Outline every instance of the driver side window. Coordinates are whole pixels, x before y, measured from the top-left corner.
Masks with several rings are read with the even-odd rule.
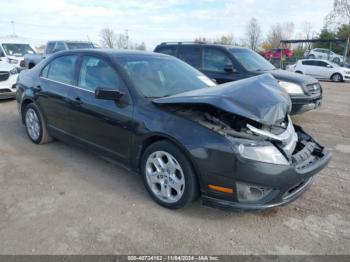
[[[230,58],[226,53],[219,49],[211,48],[204,48],[203,53],[203,70],[205,70],[215,72],[225,72],[225,67],[229,66],[233,66],[232,62]]]

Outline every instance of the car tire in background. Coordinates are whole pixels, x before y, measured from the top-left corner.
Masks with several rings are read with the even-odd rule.
[[[304,74],[300,71],[295,71],[295,73],[302,74]]]
[[[338,73],[334,73],[331,77],[331,80],[334,82],[342,82],[343,80],[343,79],[342,75]]]
[[[156,142],[147,147],[143,154],[141,162],[141,172],[144,184],[147,190],[155,202],[164,207],[171,209],[178,209],[184,207],[194,201],[199,196],[199,186],[198,181],[191,164],[183,152],[175,145],[169,141],[162,140],[157,142]]]
[[[339,64],[340,63],[340,59],[337,57],[338,58],[334,58],[333,61],[335,63]]]
[[[24,123],[26,127],[26,131],[29,138],[33,143],[38,144],[43,144],[51,142],[53,139],[49,134],[47,130],[46,123],[42,114],[39,108],[33,103],[29,103],[24,110],[23,117]]]
[[[311,54],[307,56],[309,57],[307,58],[311,59],[315,59],[316,58],[315,55]]]

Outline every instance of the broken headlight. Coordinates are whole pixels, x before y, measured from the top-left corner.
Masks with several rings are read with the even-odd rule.
[[[272,190],[272,188],[264,186],[250,184],[239,182],[236,183],[237,193],[237,197],[240,203],[241,202],[252,202],[261,200],[263,198],[269,194]]]
[[[303,90],[301,86],[297,84],[289,82],[283,81],[279,81],[280,86],[288,93],[291,94],[303,94]]]
[[[252,142],[250,143],[242,143],[238,145],[238,153],[239,153],[241,157],[248,159],[272,164],[283,165],[289,165],[289,163],[282,153],[273,145],[270,143],[259,144]]]

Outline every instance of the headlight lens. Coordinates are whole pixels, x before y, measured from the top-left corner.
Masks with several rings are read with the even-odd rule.
[[[242,144],[238,145],[238,151],[241,157],[262,162],[280,165],[289,165],[289,163],[285,157],[282,154],[274,145],[270,144],[263,145],[259,145],[252,143],[244,143],[246,144]]]
[[[14,68],[8,72],[11,72],[9,73],[13,75],[18,74],[18,72],[17,68]]]
[[[303,91],[300,85],[293,83],[284,81],[280,81],[279,83],[282,88],[284,88],[287,93],[292,94],[303,94]]]
[[[272,188],[264,186],[250,184],[239,182],[236,183],[237,193],[237,197],[240,203],[241,202],[253,202],[261,200],[263,198],[269,194],[272,190]]]
[[[18,62],[18,60],[14,59],[8,58],[8,62],[12,64],[17,64]]]

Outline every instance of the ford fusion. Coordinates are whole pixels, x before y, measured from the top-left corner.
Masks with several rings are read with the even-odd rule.
[[[311,185],[315,175],[326,166],[331,157],[330,153],[300,127],[293,124],[289,116],[291,105],[290,98],[271,75],[266,74],[231,83],[216,85],[202,73],[176,58],[161,54],[141,52],[106,50],[101,49],[58,52],[32,69],[21,72],[17,83],[17,98],[20,115],[30,140],[36,144],[43,144],[57,139],[85,147],[110,160],[140,173],[149,194],[160,205],[173,209],[184,207],[201,196],[203,204],[220,208],[244,210],[260,210],[287,204],[302,195]]]

